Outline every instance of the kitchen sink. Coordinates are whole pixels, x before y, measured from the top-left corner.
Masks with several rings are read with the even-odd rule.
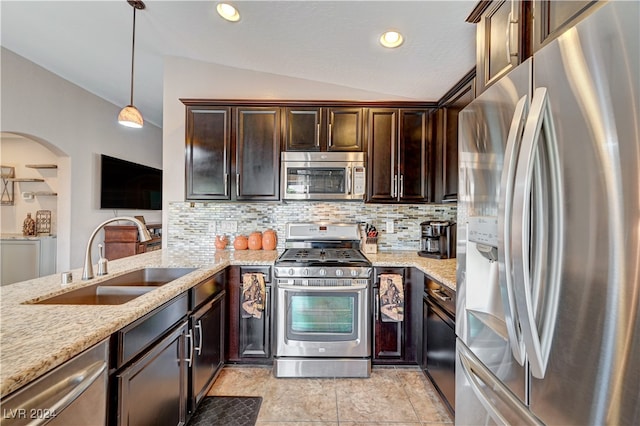
[[[59,304],[92,305],[115,305],[125,303],[151,291],[156,288],[179,278],[195,270],[195,268],[143,268],[118,276],[108,279],[99,283],[74,290],[33,303],[36,304]]]
[[[195,268],[142,268],[106,280],[99,283],[100,286],[131,286],[154,287],[160,286],[179,278],[195,270]]]

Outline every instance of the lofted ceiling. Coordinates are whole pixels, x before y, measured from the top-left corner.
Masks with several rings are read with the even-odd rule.
[[[163,58],[176,57],[222,65],[231,74],[236,68],[343,86],[368,92],[383,100],[436,101],[475,65],[475,26],[464,21],[477,2],[471,1],[229,1],[240,10],[241,20],[236,23],[227,22],[216,14],[216,1],[189,1],[145,0],[146,9],[136,13],[135,85],[134,102],[149,122],[162,126]],[[2,46],[112,103],[122,107],[129,103],[132,21],[133,8],[124,0],[94,1],[21,1],[1,0],[0,6]],[[378,43],[379,34],[388,29],[398,30],[405,35],[405,43],[397,49],[384,49]],[[216,75],[223,82],[225,75]]]

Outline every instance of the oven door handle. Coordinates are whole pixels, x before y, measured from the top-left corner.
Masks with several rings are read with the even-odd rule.
[[[355,291],[364,290],[368,288],[368,284],[359,284],[351,286],[309,286],[297,285],[281,284],[277,284],[278,289],[297,291]]]

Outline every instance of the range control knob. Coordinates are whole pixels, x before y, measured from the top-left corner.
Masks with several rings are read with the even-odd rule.
[[[294,275],[294,270],[295,269],[291,268],[288,270],[288,274],[290,275]]]
[[[336,269],[335,274],[339,277],[344,275],[344,274],[343,270],[339,269]]]
[[[304,268],[303,273],[304,276],[308,276],[309,274],[309,270],[308,268]]]
[[[350,273],[352,277],[357,277],[358,275],[358,271],[356,269],[352,269]]]
[[[327,272],[325,268],[320,268],[318,272],[319,275],[322,276],[326,276],[327,274]]]

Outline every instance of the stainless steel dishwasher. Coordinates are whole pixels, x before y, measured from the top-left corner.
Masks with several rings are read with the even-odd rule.
[[[91,425],[96,426],[106,424],[106,418],[108,371],[108,338],[90,348],[29,384],[9,395],[1,401],[2,409],[1,426],[29,425],[70,426],[74,425],[83,426]]]
[[[425,282],[423,298],[423,351],[422,368],[429,377],[451,412],[455,413],[455,350],[456,346],[455,319],[456,294],[453,290],[427,278]]]

